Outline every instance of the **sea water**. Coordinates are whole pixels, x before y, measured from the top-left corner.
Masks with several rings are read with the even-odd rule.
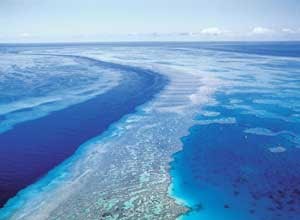
[[[106,130],[111,123],[117,121],[125,114],[133,111],[136,106],[143,103],[164,86],[166,80],[159,75],[147,70],[130,68],[125,66],[102,62],[82,57],[71,56],[32,54],[18,54],[25,49],[13,47],[17,52],[6,53],[2,48],[0,68],[1,68],[0,131],[0,206],[22,189],[40,178],[57,165],[74,153],[77,148],[86,141]],[[33,49],[38,51],[45,48],[41,46]],[[122,79],[122,84],[118,83]]]
[[[36,219],[60,219],[85,218],[92,219],[101,216],[108,219],[174,219],[178,217],[184,219],[296,219],[299,214],[299,150],[299,116],[300,112],[299,97],[300,76],[299,43],[295,42],[285,43],[244,43],[235,42],[231,43],[135,43],[72,45],[52,45],[41,48],[26,48],[21,55],[62,55],[82,57],[150,70],[168,78],[168,85],[160,92],[156,90],[156,95],[150,97],[144,105],[109,128],[105,134],[88,140],[79,147],[75,154],[40,180],[19,192],[0,212],[0,217],[31,219],[34,215]],[[16,51],[10,47],[8,51]],[[173,161],[168,165],[172,157]]]
[[[221,51],[232,51],[223,54],[228,63],[235,62],[234,70],[221,72],[217,77],[222,79],[225,86],[213,95],[217,104],[206,106],[196,117],[196,125],[190,129],[190,134],[182,138],[183,144],[183,150],[175,154],[171,173],[173,180],[173,194],[190,207],[190,211],[181,217],[184,219],[207,219],[211,220],[224,219],[275,219],[298,219],[300,215],[300,175],[299,148],[300,120],[299,116],[300,96],[300,82],[299,59],[293,59],[289,57],[300,56],[298,43],[294,46],[281,44],[261,44],[245,45],[236,44],[219,46]],[[251,54],[265,55],[265,57],[251,56]],[[233,53],[242,51],[245,55]],[[274,56],[283,56],[278,59]]]

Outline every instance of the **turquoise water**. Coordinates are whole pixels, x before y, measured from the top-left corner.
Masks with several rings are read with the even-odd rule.
[[[156,73],[148,70],[110,63],[84,57],[76,56],[18,54],[14,52],[6,55],[7,62],[2,61],[0,87],[1,92],[0,101],[0,207],[4,205],[10,197],[16,196],[17,192],[41,178],[51,170],[73,154],[79,146],[108,129],[109,125],[118,120],[126,114],[133,112],[136,107],[144,103],[164,87],[167,79]],[[10,47],[9,49],[18,49],[19,53],[33,48]],[[43,45],[32,49],[36,52],[45,49]],[[7,54],[2,50],[2,57]],[[16,59],[19,63],[12,63]],[[118,82],[120,77],[123,83]]]
[[[125,43],[107,44],[5,45],[0,47],[0,145],[0,194],[3,203],[13,196],[0,212],[0,218],[25,216],[30,220],[35,214],[57,216],[65,220],[69,216],[99,216],[99,209],[104,216],[108,213],[118,216],[141,214],[134,210],[143,207],[149,218],[167,218],[162,213],[177,215],[181,210],[167,210],[173,206],[171,197],[191,209],[180,218],[190,220],[254,220],[298,220],[300,203],[300,135],[300,44],[296,42],[249,42],[203,43]],[[88,181],[79,181],[81,189],[74,191],[67,183],[81,178],[86,170]],[[138,193],[139,197],[125,210],[123,205],[129,202],[127,188],[131,189],[133,194]],[[66,201],[56,193],[63,188],[68,192]],[[153,205],[157,200],[161,203],[153,209],[145,209],[145,204]],[[171,178],[170,195],[167,194],[169,174]],[[173,160],[169,173],[167,165],[171,156]],[[172,155],[179,147],[182,140],[183,149]],[[104,145],[108,157],[102,158]],[[101,203],[103,194],[109,202]],[[146,102],[140,112],[135,109]],[[121,133],[114,134],[119,128]]]
[[[190,129],[190,134],[182,139],[184,145],[183,150],[175,154],[171,172],[173,182],[172,189],[173,195],[187,205],[191,210],[181,218],[189,220],[204,220],[235,219],[252,220],[299,219],[300,213],[300,114],[300,82],[299,61],[283,58],[279,61],[272,58],[272,46],[270,46],[267,61],[261,64],[260,57],[245,57],[240,60],[240,64],[251,63],[251,68],[256,68],[257,73],[244,69],[235,69],[243,73],[243,77],[231,79],[234,73],[230,72],[223,73],[222,77],[230,83],[214,95],[216,104],[202,108],[196,119],[196,125]],[[255,48],[250,47],[250,53],[255,52]],[[243,53],[247,53],[247,47],[243,49]],[[275,56],[280,53],[276,49]],[[293,56],[295,51],[291,51]],[[300,55],[299,50],[296,55]],[[226,54],[231,57],[230,53]]]

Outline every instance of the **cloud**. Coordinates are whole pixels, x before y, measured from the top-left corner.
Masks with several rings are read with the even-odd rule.
[[[193,36],[194,33],[190,32],[181,32],[177,34],[180,36]]]
[[[281,31],[284,33],[289,34],[293,34],[300,33],[300,30],[293,29],[289,28],[283,28]]]
[[[25,38],[27,38],[31,36],[31,34],[27,33],[22,33],[21,32],[20,37]]]
[[[274,31],[271,29],[263,27],[257,27],[253,28],[253,29],[251,33],[254,34],[260,35],[269,34],[273,33]]]
[[[126,35],[131,36],[138,36],[142,34],[138,32],[131,32],[133,33],[129,33]]]
[[[226,32],[216,27],[209,27],[211,28],[206,28],[201,30],[201,34],[208,35],[213,35],[215,36],[220,35]]]

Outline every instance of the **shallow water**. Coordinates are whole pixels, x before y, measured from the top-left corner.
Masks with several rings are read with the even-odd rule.
[[[124,115],[133,111],[137,105],[142,104],[163,88],[166,81],[162,76],[150,71],[97,61],[92,59],[71,56],[57,57],[48,55],[43,57],[37,56],[41,65],[35,60],[31,66],[23,69],[11,66],[2,71],[1,90],[2,119],[0,123],[0,141],[1,145],[0,152],[0,206],[22,189],[40,178],[57,165],[74,153],[78,146],[93,137],[100,134],[107,129],[110,124],[118,120]],[[84,98],[72,101],[63,96],[64,105],[59,105],[62,100],[58,100],[53,97],[62,97],[64,92],[67,97],[73,90],[79,93]],[[50,60],[57,62],[62,59],[67,59],[71,63],[63,64],[68,66],[55,66]],[[85,88],[95,89],[95,79],[99,90],[93,93]],[[113,78],[122,78],[122,84],[117,84]],[[33,55],[23,55],[23,59],[30,59]],[[15,55],[14,59],[19,59],[19,55]],[[49,102],[49,97],[54,99]],[[11,59],[14,55],[10,53]],[[97,74],[103,76],[99,78]],[[103,88],[99,87],[103,83]],[[35,102],[38,98],[40,102]],[[4,65],[0,66],[4,69]]]
[[[300,76],[299,43],[276,43],[141,43],[52,45],[21,47],[23,51],[19,56],[41,56],[62,55],[79,60],[83,59],[103,60],[109,63],[116,63],[128,67],[119,71],[108,71],[106,77],[98,77],[100,82],[112,73],[117,75],[111,86],[98,96],[100,97],[123,85],[122,76],[129,72],[136,72],[135,77],[124,81],[125,85],[132,82],[138,89],[141,82],[134,79],[142,73],[134,69],[147,69],[160,74],[169,79],[163,90],[144,99],[145,104],[110,126],[101,136],[99,132],[92,137],[85,137],[86,141],[78,147],[76,152],[37,182],[23,189],[0,210],[0,219],[92,219],[100,217],[110,219],[174,219],[179,216],[184,219],[272,219],[277,220],[296,219],[299,214],[299,164],[297,160],[300,148],[299,137],[300,94],[299,89]],[[44,111],[39,120],[51,116],[54,109],[65,111],[67,106],[84,105],[84,101],[75,102],[65,99],[60,102],[68,105],[54,105]],[[80,96],[92,100],[97,96],[89,91],[83,91]],[[9,123],[12,132],[22,120],[15,120]],[[62,90],[65,94],[78,90],[71,87]],[[8,51],[18,52],[20,48],[9,48]],[[32,103],[20,98],[22,104]],[[139,94],[143,97],[143,85]],[[31,121],[32,117],[26,117],[26,121]],[[46,91],[43,96],[50,97]],[[12,105],[11,109],[20,105]],[[148,81],[142,81],[148,86]],[[126,93],[121,92],[121,98]]]
[[[175,154],[171,174],[173,178],[173,194],[185,202],[191,209],[182,219],[272,219],[298,219],[300,214],[300,179],[299,144],[300,130],[299,111],[300,97],[298,91],[300,87],[299,81],[300,77],[298,66],[300,60],[281,60],[281,65],[277,67],[278,59],[269,57],[263,66],[271,68],[262,70],[260,62],[267,58],[261,57],[249,57],[240,61],[240,65],[252,63],[251,72],[246,68],[239,68],[239,72],[254,78],[246,81],[244,76],[239,79],[230,73],[225,73],[221,77],[228,81],[227,85],[214,95],[217,104],[205,107],[206,114],[201,113],[196,117],[198,125],[191,127],[189,135],[183,138],[183,150]],[[249,53],[253,53],[254,47]],[[278,56],[278,50],[274,54]],[[268,49],[272,52],[272,47]],[[219,114],[209,114],[211,112]]]

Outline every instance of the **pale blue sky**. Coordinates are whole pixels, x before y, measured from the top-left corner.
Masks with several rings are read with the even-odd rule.
[[[300,40],[300,0],[171,0],[106,0],[0,0],[0,42],[69,41],[97,41],[142,40]]]

